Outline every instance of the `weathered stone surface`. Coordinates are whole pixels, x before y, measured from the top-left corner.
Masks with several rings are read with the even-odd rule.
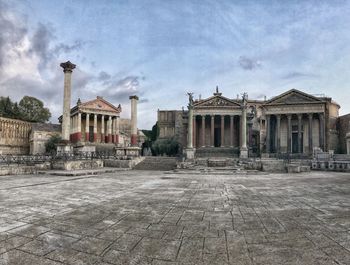
[[[347,173],[315,172],[292,174],[221,175],[167,174],[158,171],[122,171],[95,176],[65,177],[42,175],[0,177],[0,264],[31,264],[35,265],[58,264],[91,264],[95,265],[160,264],[168,265],[195,264],[349,264],[350,260],[350,199],[350,179]]]

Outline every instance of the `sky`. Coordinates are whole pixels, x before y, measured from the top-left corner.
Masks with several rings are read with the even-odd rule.
[[[69,60],[78,66],[72,74],[72,107],[80,97],[83,102],[101,96],[113,104],[122,106],[122,117],[130,117],[129,95],[139,95],[138,114],[138,128],[149,129],[156,123],[158,109],[180,109],[188,104],[187,92],[194,92],[194,98],[211,96],[217,85],[225,97],[234,98],[246,91],[251,99],[270,98],[293,88],[312,94],[325,94],[341,105],[340,114],[350,113],[350,20],[350,1],[331,0],[327,1],[286,1],[185,0],[113,0],[69,0],[0,0],[0,96],[9,96],[17,102],[25,95],[34,96],[42,100],[52,113],[51,122],[57,123],[63,107],[63,73],[59,63]]]

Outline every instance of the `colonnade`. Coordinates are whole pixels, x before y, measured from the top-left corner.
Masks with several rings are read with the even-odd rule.
[[[80,112],[75,115],[71,116],[71,141],[74,142],[82,141],[82,115],[86,116],[85,117],[85,136],[84,138],[85,142],[117,143],[119,143],[119,125],[120,117],[118,116],[106,115],[90,113],[82,113]],[[93,133],[92,137],[90,137],[90,126],[93,126]],[[92,116],[92,121],[89,120]],[[98,137],[98,132],[99,134],[100,137]]]
[[[240,115],[209,115],[210,117],[210,141],[209,146],[214,147],[215,141],[215,131],[214,133],[215,125],[215,117],[218,116],[220,117],[220,139],[221,147],[225,146],[224,145],[225,133],[225,116],[229,116],[229,146],[233,148],[235,137],[239,137],[239,135],[235,135],[235,131],[236,129],[234,125],[234,116],[241,117]],[[205,147],[206,143],[205,139],[207,134],[205,129],[206,119],[206,115],[193,115],[193,123],[192,121],[193,130],[192,135],[193,139],[194,147]],[[198,116],[200,121],[201,127],[197,126],[197,118]],[[198,141],[199,144],[197,145],[197,135],[201,137]],[[199,129],[201,131],[199,134]]]
[[[298,135],[297,140],[297,146],[298,148],[297,153],[313,153],[313,146],[317,146],[324,150],[325,150],[325,118],[324,113],[300,113],[294,114],[276,114],[266,115],[266,153],[278,152],[277,153],[281,152],[281,119],[287,119],[287,152],[289,153],[293,152],[292,147],[292,120],[295,121],[295,117],[297,120],[297,130]],[[308,136],[308,151],[302,149],[304,145],[302,136],[303,130],[302,126],[305,120],[307,120]],[[313,143],[313,135],[314,131],[313,124],[316,116],[319,123],[319,136],[318,143]]]

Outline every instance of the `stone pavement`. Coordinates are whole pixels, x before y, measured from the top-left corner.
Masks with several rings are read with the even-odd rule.
[[[0,265],[21,264],[27,265],[58,264],[134,264],[172,265],[182,264],[350,264],[350,175],[345,173],[313,172],[305,174],[227,175],[204,175],[166,174],[149,171],[124,171],[83,177],[66,177],[42,175],[0,177]]]

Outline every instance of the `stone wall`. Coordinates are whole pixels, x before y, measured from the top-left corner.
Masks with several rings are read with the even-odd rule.
[[[31,123],[25,121],[0,117],[0,154],[29,154],[29,135],[31,128]]]
[[[99,159],[96,159],[92,160],[88,160],[68,161],[56,161],[52,163],[52,169],[65,170],[77,170],[90,169],[103,168],[103,161]]]
[[[338,153],[340,153],[344,154],[347,152],[346,139],[346,133],[350,132],[350,114],[345,115],[341,116],[338,119],[337,128],[338,126],[339,136]]]

